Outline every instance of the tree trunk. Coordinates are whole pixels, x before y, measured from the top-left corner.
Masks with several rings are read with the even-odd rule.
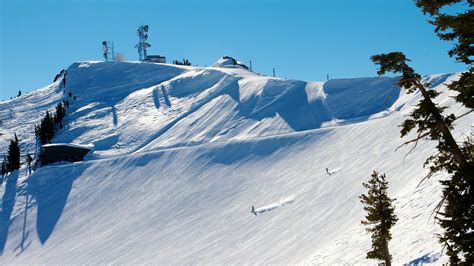
[[[430,103],[432,111],[433,116],[434,116],[439,127],[443,135],[444,140],[446,141],[450,148],[455,160],[459,165],[461,169],[465,169],[467,166],[467,162],[465,158],[446,124],[443,120],[441,115],[435,105],[432,101],[423,85],[417,80],[416,86],[421,92],[423,97]]]
[[[388,245],[388,241],[385,241],[383,249],[383,256],[385,261],[385,265],[387,266],[391,266],[391,257],[389,251]]]

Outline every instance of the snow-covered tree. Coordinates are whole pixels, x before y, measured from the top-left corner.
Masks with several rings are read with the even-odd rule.
[[[366,231],[372,234],[372,249],[367,254],[367,259],[372,259],[383,260],[387,266],[391,266],[391,256],[389,252],[388,244],[391,239],[390,229],[398,220],[394,212],[394,207],[392,203],[394,199],[389,198],[387,193],[388,185],[385,174],[378,175],[380,174],[374,170],[368,183],[363,183],[363,186],[368,189],[367,193],[360,196],[361,203],[364,205],[364,209],[367,213],[364,220],[361,221],[362,224],[367,226]]]

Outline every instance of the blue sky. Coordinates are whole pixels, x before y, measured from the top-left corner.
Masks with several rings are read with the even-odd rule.
[[[328,73],[333,78],[376,76],[376,68],[370,60],[371,55],[383,52],[402,51],[413,60],[412,65],[421,74],[453,72],[465,70],[465,66],[454,61],[446,54],[451,45],[438,39],[427,19],[411,0],[233,0],[180,0],[130,1],[120,0],[110,1],[72,0],[68,1],[24,0],[0,0],[1,33],[0,50],[0,100],[15,96],[19,89],[25,92],[48,85],[59,71],[75,61],[88,60],[102,60],[101,45],[102,40],[114,40],[115,51],[124,53],[127,60],[138,60],[138,53],[133,47],[138,41],[135,32],[139,24],[148,24],[150,28],[149,34],[150,54],[165,55],[168,60],[187,58],[194,64],[201,66],[210,65],[223,55],[230,55],[246,63],[251,60],[255,71],[270,75],[274,66],[277,76],[293,79],[317,81],[325,80]]]

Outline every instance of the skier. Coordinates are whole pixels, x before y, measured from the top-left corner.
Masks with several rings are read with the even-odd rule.
[[[251,213],[252,213],[256,216],[257,216],[257,212],[256,214],[255,209],[253,205],[252,205],[251,209]]]
[[[326,171],[328,175],[332,175],[330,171],[329,172],[328,168],[326,168]]]
[[[29,151],[26,156],[27,163],[28,167],[29,175],[31,175],[31,163],[33,162],[33,158],[32,157],[29,153]]]

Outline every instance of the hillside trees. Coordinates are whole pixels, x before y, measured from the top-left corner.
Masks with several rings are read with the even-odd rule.
[[[41,144],[44,144],[49,143],[54,135],[54,120],[52,116],[50,115],[49,111],[46,111],[45,117],[41,120],[40,125],[36,127],[36,133],[38,139],[39,137]]]
[[[191,66],[191,62],[187,59],[183,59],[182,61],[177,60],[173,60],[173,64],[178,65],[180,65]]]
[[[474,8],[474,1],[470,0],[445,0],[441,1],[423,0],[415,0],[417,6],[422,9],[423,13],[430,15],[432,19],[430,23],[434,25],[436,34],[443,40],[454,42],[454,47],[448,53],[451,57],[455,57],[458,62],[464,63],[468,66],[468,70],[462,74],[459,80],[454,82],[447,87],[452,90],[456,91],[460,94],[456,95],[456,100],[472,110],[474,107],[474,69],[473,65],[474,47]],[[461,13],[458,9],[447,8],[451,6],[456,6],[463,9]]]
[[[19,141],[17,135],[15,134],[13,139],[10,142],[10,144],[7,152],[6,161],[6,171],[8,172],[12,172],[20,168],[20,152]]]
[[[464,142],[457,142],[451,134],[453,123],[457,118],[452,114],[443,116],[444,107],[440,107],[431,101],[439,94],[432,90],[428,90],[429,84],[422,84],[420,76],[405,63],[409,60],[401,53],[392,53],[373,56],[371,60],[380,65],[379,74],[387,72],[402,73],[399,85],[405,87],[409,93],[419,89],[423,97],[411,115],[402,125],[401,136],[403,137],[416,128],[418,134],[416,138],[405,143],[415,143],[413,150],[420,139],[427,137],[438,142],[437,148],[438,153],[429,157],[423,166],[429,166],[430,171],[426,179],[436,172],[444,171],[449,174],[448,179],[441,181],[443,188],[443,197],[437,207],[438,221],[444,230],[443,234],[439,236],[440,242],[445,245],[451,264],[465,263],[469,265],[474,263],[474,197],[473,136],[472,131]],[[468,108],[469,114],[474,107],[474,70],[473,66],[474,46],[474,12],[472,8],[474,1],[470,0],[444,0],[440,1],[422,0],[414,0],[415,4],[420,8],[424,14],[428,14],[433,19],[429,22],[435,26],[435,33],[443,40],[450,41],[455,45],[448,53],[451,57],[455,57],[456,61],[464,63],[468,66],[468,70],[460,75],[460,79],[448,85],[449,89],[457,92],[455,100]]]
[[[6,158],[4,158],[4,159],[0,165],[0,185],[3,184],[3,178],[4,176],[7,172],[6,167]]]
[[[35,126],[35,131],[36,137],[40,140],[41,144],[45,144],[50,143],[54,135],[56,130],[56,126],[62,129],[63,125],[62,122],[66,114],[66,108],[69,104],[66,100],[65,102],[61,102],[57,104],[55,111],[53,115],[47,110],[44,117],[41,121],[39,125]]]
[[[415,143],[415,147],[419,140],[425,137],[438,142],[437,148],[438,153],[429,157],[424,165],[429,167],[430,171],[426,179],[437,172],[444,171],[449,174],[449,178],[441,182],[443,189],[443,197],[437,210],[439,215],[438,220],[445,231],[439,240],[445,244],[452,263],[456,263],[460,260],[458,255],[463,254],[466,263],[474,263],[474,174],[472,145],[472,137],[460,144],[455,140],[451,132],[456,117],[452,114],[443,117],[444,107],[439,106],[432,101],[439,93],[433,90],[428,90],[429,84],[422,83],[421,76],[407,65],[408,60],[403,53],[395,52],[387,54],[374,55],[371,59],[380,67],[377,73],[381,75],[390,72],[401,74],[397,84],[404,88],[410,93],[417,90],[421,92],[422,98],[410,115],[402,124],[401,137],[405,136],[414,129],[417,133],[417,137],[404,143]],[[439,210],[444,206],[443,212]]]
[[[372,250],[367,253],[367,258],[372,259],[383,260],[387,266],[391,266],[391,256],[389,252],[388,244],[391,239],[390,229],[398,220],[394,212],[394,208],[392,204],[394,199],[389,198],[387,193],[388,185],[385,174],[380,174],[374,170],[368,183],[363,183],[363,186],[368,189],[367,194],[363,194],[359,197],[367,214],[361,223],[367,226],[366,231],[372,234]]]

